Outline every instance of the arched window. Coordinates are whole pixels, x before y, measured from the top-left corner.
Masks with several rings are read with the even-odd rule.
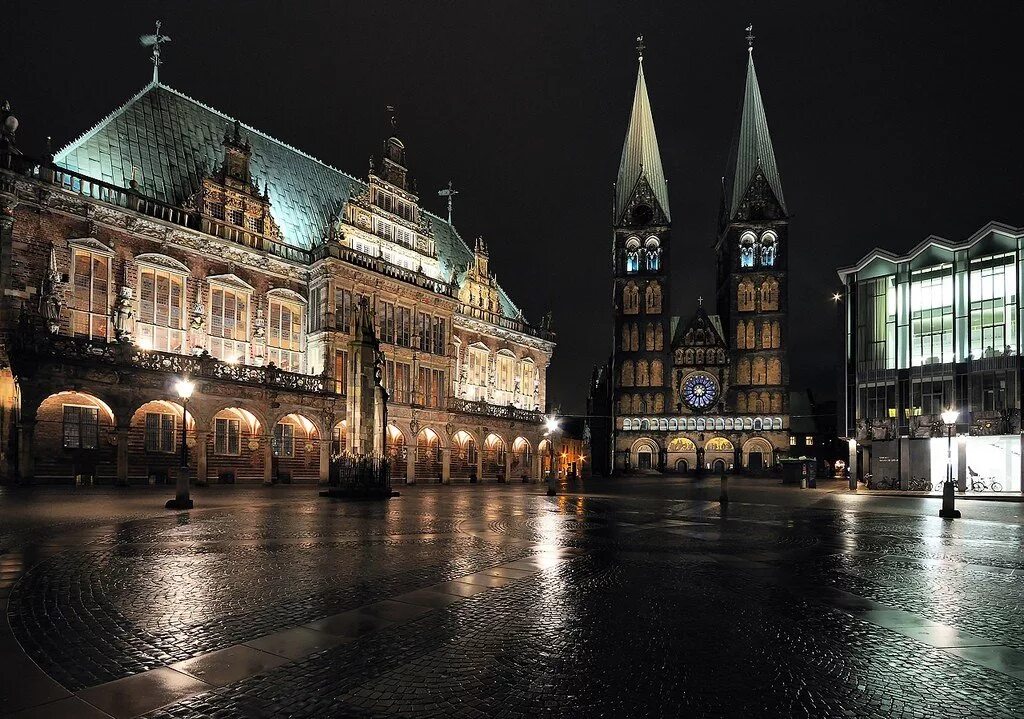
[[[625,430],[631,430],[632,428],[632,420],[629,418],[625,418],[627,419],[623,419],[623,424],[622,429]]]
[[[725,353],[724,349],[720,348],[717,351],[717,359],[718,363],[723,364],[725,361]]]
[[[685,364],[694,364],[694,351],[691,347],[685,350],[685,361],[684,359]]]
[[[762,322],[761,327],[761,348],[767,349],[771,347],[771,327],[769,322]]]
[[[642,399],[640,395],[632,395],[632,410],[634,414],[640,414],[645,411]]]
[[[655,350],[659,351],[663,350],[664,341],[663,338],[663,328],[659,323],[655,328]]]
[[[736,341],[737,349],[746,349],[746,336],[745,323],[741,321],[737,323],[736,332]]]
[[[623,312],[626,314],[637,314],[639,311],[639,290],[635,283],[631,281],[626,283],[623,289]]]
[[[656,413],[660,413],[664,411],[664,400],[663,395],[659,394],[654,396],[653,405],[653,411]],[[663,422],[666,420],[662,420]]]
[[[656,314],[661,312],[662,304],[662,292],[659,282],[652,282],[647,287],[645,293],[646,312]]]
[[[773,321],[771,327],[771,348],[778,348],[781,346],[780,325],[778,321]]]
[[[741,359],[738,365],[737,374],[737,384],[746,385],[750,384],[751,374],[751,369],[749,360],[745,359]]]
[[[627,240],[625,247],[625,269],[627,273],[635,273],[639,271],[640,267],[640,242],[638,238],[632,237]]]
[[[751,392],[751,400],[753,404],[749,411],[757,413],[762,413],[767,411],[766,403],[762,400],[763,395]]]
[[[770,411],[774,413],[782,413],[782,397],[780,393],[774,392],[771,396],[771,406]]]
[[[781,362],[779,358],[773,358],[769,360],[767,367],[767,384],[773,385],[777,385],[781,384]]]
[[[652,361],[651,368],[651,375],[650,382],[652,386],[660,387],[664,385],[663,368],[663,362],[657,359]]]
[[[755,328],[754,321],[753,320],[746,322],[746,349],[755,349]]]
[[[639,351],[639,327],[637,323],[633,323],[630,328],[631,336],[630,347],[631,351]]]
[[[645,333],[645,347],[647,351],[654,351],[655,347],[654,323],[647,323]]]
[[[752,371],[751,384],[760,385],[766,384],[766,366],[764,358],[758,357],[753,360],[752,367]]]
[[[753,311],[755,308],[755,290],[753,282],[749,280],[744,280],[739,283],[737,290],[737,302],[739,311]]]
[[[750,232],[746,232],[741,236],[740,243],[740,268],[750,268],[754,266],[754,255],[755,235]]]
[[[657,238],[652,236],[647,239],[645,243],[646,270],[654,272],[660,270],[660,264],[661,252],[660,243]]]
[[[648,364],[646,360],[639,360],[636,365],[636,386],[649,386],[649,381],[650,381]]]
[[[763,409],[758,411],[768,412],[770,408],[770,394],[767,392],[760,392],[759,399]]]
[[[766,231],[761,238],[760,264],[765,267],[770,267],[774,266],[776,254],[777,241],[777,237],[775,233],[771,231]]]
[[[621,347],[622,351],[630,351],[630,327],[628,324],[624,324],[622,328],[622,342]]]
[[[745,413],[747,410],[747,403],[746,396],[742,393],[737,394],[737,404],[736,411],[739,413]]]
[[[620,382],[621,386],[628,387],[634,385],[634,366],[632,361],[626,360],[622,365]]]
[[[696,351],[695,361],[697,365],[704,364],[705,360],[705,350],[702,348],[698,348]]]
[[[773,311],[778,310],[778,302],[779,286],[778,281],[773,278],[769,278],[764,281],[761,286],[761,309],[765,311]]]

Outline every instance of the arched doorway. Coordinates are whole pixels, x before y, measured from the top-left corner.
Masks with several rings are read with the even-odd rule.
[[[392,479],[406,481],[408,472],[408,452],[405,437],[401,430],[395,424],[388,424],[386,438],[386,454],[389,460]]]
[[[505,469],[507,448],[504,439],[497,435],[492,433],[485,438],[482,467],[483,473],[482,478],[505,479]]]
[[[668,464],[674,468],[676,472],[686,472],[697,464],[697,449],[693,441],[686,437],[674,437],[669,441],[668,448]]]
[[[509,479],[517,478],[528,479],[532,478],[533,465],[533,459],[531,446],[528,440],[523,437],[517,437],[514,441],[512,447],[513,452],[511,460],[511,475]]]
[[[270,437],[272,460],[271,480],[275,482],[290,483],[294,481],[316,481],[319,477],[320,449],[320,436],[316,425],[307,417],[298,413],[291,413],[280,419],[275,425]]]
[[[734,454],[734,446],[729,440],[723,437],[713,437],[706,442],[704,448],[704,457],[705,467],[713,472],[718,473],[725,471],[731,471],[733,468]]]
[[[207,440],[207,456],[208,474],[212,480],[221,483],[233,483],[237,481],[262,481],[264,477],[263,443],[268,442],[270,438],[262,436],[261,423],[252,412],[240,407],[227,407],[216,412],[212,418]]]
[[[541,467],[540,469],[542,478],[552,471],[552,451],[553,447],[550,440],[544,439],[538,444],[538,450]]]
[[[432,482],[440,482],[442,473],[442,447],[439,435],[430,427],[421,429],[417,436],[417,441],[415,463],[415,474],[417,481]]]
[[[155,400],[146,403],[136,409],[130,421],[129,436],[129,450],[128,481],[134,483],[165,484],[174,482],[181,460],[181,426],[183,409],[180,403],[169,400]],[[194,418],[190,410],[186,427],[186,440],[189,450],[187,459],[190,467],[196,467],[197,453],[192,450],[196,443]]]
[[[475,440],[468,432],[461,430],[453,435],[452,442],[450,468],[450,477],[454,480],[466,480],[477,473],[477,448]]]
[[[763,438],[756,437],[750,439],[744,444],[742,449],[744,466],[752,473],[762,472],[770,469],[772,462],[772,448],[769,442]]]
[[[659,446],[655,441],[649,438],[643,438],[636,441],[633,446],[631,452],[632,466],[639,472],[651,473],[658,469],[659,453]]]
[[[41,402],[36,413],[35,441],[32,450],[35,468],[35,477],[43,481],[87,483],[111,482],[115,479],[117,470],[116,423],[114,413],[106,402],[91,394],[75,391],[62,391],[51,395]]]

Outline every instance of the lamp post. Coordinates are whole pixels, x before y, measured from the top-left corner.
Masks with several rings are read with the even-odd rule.
[[[168,500],[165,506],[169,509],[191,509],[194,505],[190,497],[190,492],[188,472],[188,454],[186,428],[187,414],[187,405],[196,385],[187,379],[182,379],[175,383],[175,390],[182,403],[183,412],[182,419],[181,448],[181,459],[179,471],[176,482],[176,495],[174,499]]]
[[[549,467],[547,496],[555,496],[556,492],[555,458],[554,445],[554,438],[560,427],[558,419],[554,416],[550,416],[545,418],[546,435],[549,439]]]
[[[940,517],[949,519],[960,518],[962,514],[955,507],[955,487],[953,478],[952,433],[958,418],[958,411],[949,408],[941,413],[941,418],[947,429],[947,475],[943,487],[942,507],[939,513]]]

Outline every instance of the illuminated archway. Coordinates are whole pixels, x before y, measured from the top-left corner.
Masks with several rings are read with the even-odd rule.
[[[524,437],[519,436],[514,440],[512,446],[511,469],[511,475],[510,479],[514,477],[531,478],[533,471],[533,455],[532,448],[528,440]]]
[[[505,475],[507,455],[507,446],[505,440],[495,433],[491,433],[485,438],[482,465],[483,477],[490,478],[504,479]]]
[[[93,394],[70,390],[55,393],[45,398],[36,409],[35,443],[32,450],[36,477],[59,482],[79,481],[86,482],[113,481],[116,475],[116,417],[109,404]]]
[[[453,435],[452,440],[450,468],[450,475],[452,479],[468,479],[477,473],[478,450],[476,441],[472,434],[464,430],[460,430]]]
[[[442,454],[443,450],[440,435],[430,427],[424,427],[417,435],[416,441],[415,474],[417,481],[432,482],[440,482],[442,477]]]

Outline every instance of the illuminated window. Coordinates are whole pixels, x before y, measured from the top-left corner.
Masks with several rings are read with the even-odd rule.
[[[183,274],[155,267],[141,266],[139,270],[139,294],[136,330],[140,346],[166,352],[182,353],[184,346],[184,326],[185,278]]]
[[[750,268],[754,266],[754,249],[755,237],[753,233],[747,232],[742,235],[740,241],[740,268]]]
[[[75,336],[93,339],[105,339],[109,338],[110,290],[110,270],[111,258],[104,254],[76,248],[73,252],[72,274],[71,321],[72,331]]]
[[[294,456],[294,425],[286,422],[281,422],[275,426],[273,438],[273,452],[274,456],[279,457],[289,458]]]
[[[763,234],[761,239],[760,258],[760,264],[765,267],[772,267],[775,263],[777,243],[777,237],[774,232],[768,231]]]
[[[272,362],[280,369],[292,372],[301,372],[303,365],[303,353],[302,308],[300,304],[277,297],[271,297],[269,301],[268,334],[268,362]]]
[[[212,356],[225,361],[246,363],[249,355],[248,333],[249,303],[249,291],[216,284],[212,284],[210,290],[210,317],[208,333],[208,351]]]

